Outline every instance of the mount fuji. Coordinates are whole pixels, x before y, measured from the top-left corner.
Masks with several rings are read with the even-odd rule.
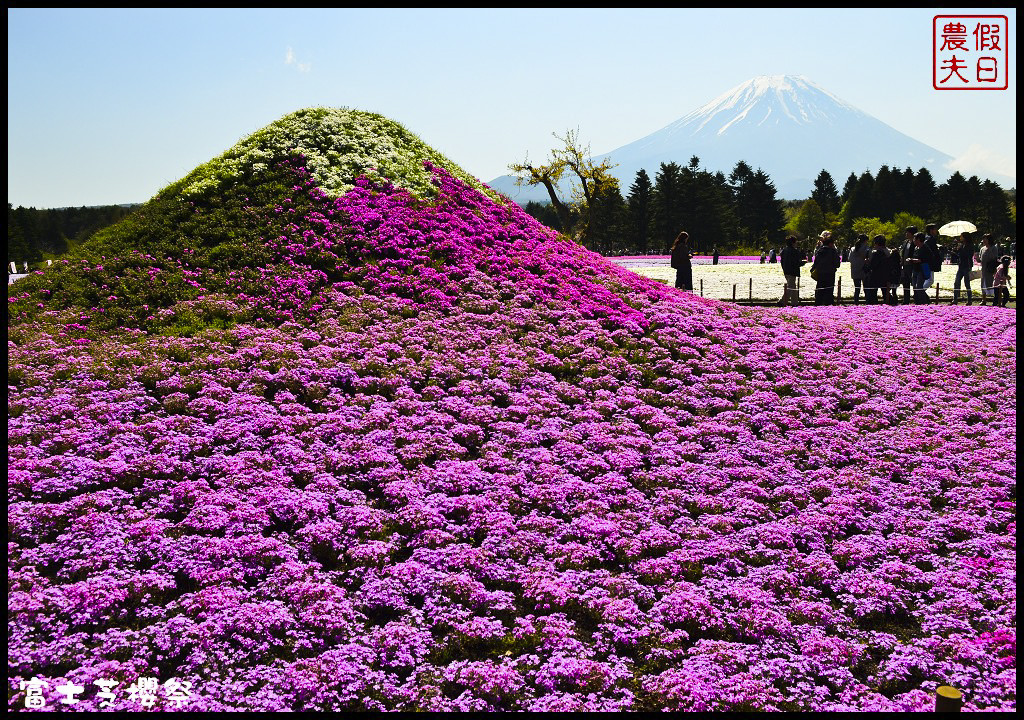
[[[895,168],[928,169],[937,182],[944,182],[952,172],[948,167],[953,158],[902,133],[844,101],[801,75],[760,76],[737,86],[658,131],[594,159],[598,162],[607,159],[616,166],[611,171],[619,180],[624,195],[642,167],[654,182],[660,163],[675,162],[684,167],[693,155],[699,157],[703,169],[729,174],[739,160],[764,171],[772,178],[780,199],[801,199],[811,196],[814,180],[822,169],[827,169],[840,189],[850,173],[876,172],[883,164]],[[543,187],[516,187],[513,176],[504,175],[487,184],[518,202],[550,200]],[[1015,185],[1013,179],[992,177],[1006,188]]]

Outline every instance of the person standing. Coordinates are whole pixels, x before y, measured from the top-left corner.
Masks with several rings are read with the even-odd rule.
[[[716,246],[713,250],[713,265],[715,265],[719,264],[719,252]]]
[[[925,231],[926,237],[925,242],[929,249],[935,263],[931,268],[933,274],[940,271],[943,263],[945,251],[939,244],[939,240],[938,225],[930,223],[925,226]]]
[[[981,288],[982,292],[981,305],[986,305],[986,298],[994,296],[993,287],[994,275],[999,263],[999,249],[995,244],[990,233],[985,233],[982,239],[982,245],[978,252],[977,258],[981,268]]]
[[[936,265],[931,248],[927,243],[927,236],[922,232],[917,232],[914,239],[914,248],[910,257],[905,259],[905,264],[911,265],[911,274],[914,291],[914,304],[924,305],[930,303],[927,292],[933,281],[933,275],[932,268]]]
[[[905,230],[904,240],[900,248],[900,255],[902,262],[902,272],[900,280],[903,289],[902,298],[902,304],[907,305],[911,303],[911,292],[914,264],[908,262],[914,255],[915,247],[914,238],[918,231],[916,226],[908,226]]]
[[[841,263],[839,254],[835,247],[831,232],[824,230],[821,234],[822,247],[816,253],[812,267],[812,275],[816,276],[815,305],[833,305],[835,301],[834,291],[835,287],[835,274]]]
[[[962,283],[966,288],[966,305],[971,305],[973,301],[971,287],[971,275],[974,265],[975,248],[968,232],[962,232],[954,253],[954,258],[957,265],[957,269],[954,281],[954,293],[951,305],[958,304]]]
[[[1008,285],[1012,285],[1009,273],[1009,265],[1012,258],[1008,255],[1004,255],[999,259],[999,263],[993,277],[993,287],[994,295],[993,304],[997,307],[1006,307],[1009,299],[1009,292]]]
[[[885,246],[885,237],[880,234],[873,237],[873,246],[865,266],[864,291],[866,304],[877,305],[877,295],[880,288],[883,293],[883,302],[889,305],[889,279],[891,270],[889,254]]]
[[[692,292],[692,268],[691,259],[693,255],[690,250],[688,232],[682,231],[677,236],[671,248],[671,267],[676,269],[676,276],[675,287]]]
[[[899,300],[897,296],[897,289],[900,285],[903,273],[903,264],[900,247],[898,244],[889,253],[889,271],[888,294],[887,300],[889,305],[895,306],[899,304]]]
[[[868,236],[863,233],[857,236],[854,246],[849,252],[848,261],[850,265],[851,276],[854,286],[854,291],[853,300],[855,305],[859,303],[860,294],[865,278],[865,264],[871,252]]]
[[[785,240],[786,244],[781,253],[780,262],[785,280],[784,293],[778,304],[782,306],[788,304],[795,306],[800,305],[798,282],[801,268],[805,263],[803,253],[796,248],[797,237],[790,235]]]

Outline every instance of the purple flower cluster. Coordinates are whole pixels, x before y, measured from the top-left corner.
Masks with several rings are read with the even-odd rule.
[[[278,271],[247,276],[222,293],[189,302],[243,319],[231,328],[180,337],[144,333],[90,334],[87,321],[64,311],[9,328],[9,706],[24,706],[23,679],[86,686],[77,709],[97,709],[96,679],[178,678],[194,683],[186,710],[922,710],[941,683],[961,688],[970,709],[1013,710],[1015,701],[1015,316],[992,308],[744,309],[675,292],[558,238],[511,204],[501,205],[438,170],[436,201],[364,182],[332,201],[300,175],[294,190],[320,209],[291,217],[284,233],[266,239]]]

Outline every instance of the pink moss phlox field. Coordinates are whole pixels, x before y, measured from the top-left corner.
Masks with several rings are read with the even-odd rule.
[[[182,338],[135,331],[94,336],[76,319],[45,317],[9,335],[9,708],[25,707],[20,680],[45,680],[50,708],[62,709],[52,687],[66,680],[88,687],[75,709],[98,709],[94,679],[178,678],[195,684],[186,710],[881,710],[928,710],[940,683],[962,689],[969,710],[1012,710],[1015,706],[1015,315],[1002,309],[949,307],[749,309],[701,299],[637,276],[559,238],[511,204],[501,206],[437,170],[438,198],[430,201],[364,181],[335,201],[317,190],[299,163],[294,191],[308,210],[266,243],[292,270],[267,277],[264,295],[231,290],[203,299],[257,319]],[[318,264],[329,254],[344,275],[333,279]],[[124,695],[114,709],[136,709]]]

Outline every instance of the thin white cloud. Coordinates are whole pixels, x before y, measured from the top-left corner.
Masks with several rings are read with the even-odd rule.
[[[285,60],[285,65],[293,65],[301,72],[309,72],[311,69],[311,63],[305,63],[299,62],[296,58],[292,48],[288,47],[286,51]]]
[[[1016,158],[999,154],[979,144],[971,144],[964,152],[949,163],[947,167],[952,170],[957,170],[966,175],[982,175],[994,173],[1016,179]]]

